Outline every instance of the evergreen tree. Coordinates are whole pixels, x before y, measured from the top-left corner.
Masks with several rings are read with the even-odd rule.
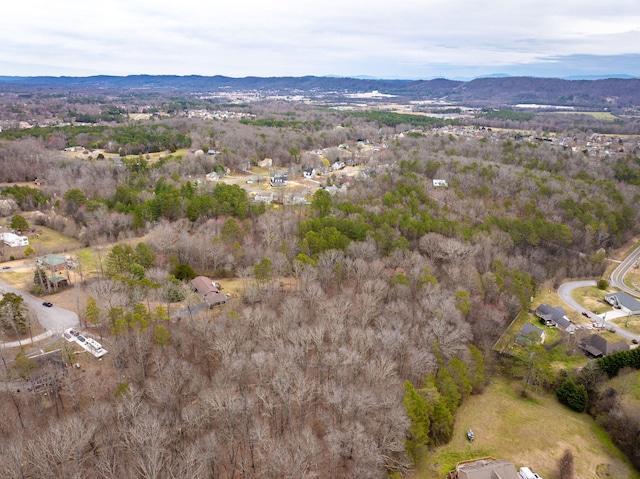
[[[50,284],[47,278],[46,272],[37,264],[34,274],[34,282],[36,293],[41,292],[46,292],[44,291],[50,292]]]
[[[470,375],[470,377],[472,388],[472,392],[476,393],[480,393],[484,388],[485,375],[484,368],[484,358],[481,351],[476,347],[474,345],[470,345],[469,348],[471,356],[472,364]]]
[[[21,215],[17,214],[11,218],[10,225],[11,229],[19,231],[23,231],[29,229],[29,225],[28,221]]]
[[[456,383],[446,368],[442,367],[438,371],[435,377],[435,381],[437,388],[450,412],[454,415],[461,402],[461,396]]]
[[[24,311],[24,299],[20,295],[10,292],[5,293],[0,301],[0,326],[6,331],[14,331],[16,335],[22,334],[26,333],[29,329]]]
[[[411,424],[409,431],[405,440],[405,449],[412,461],[414,465],[418,465],[424,456],[429,439],[430,422],[428,412],[428,405],[426,399],[416,391],[414,387],[410,381],[405,381],[404,387],[405,393],[403,402],[406,412]]]
[[[441,445],[446,444],[450,441],[453,434],[454,417],[449,409],[445,398],[439,395],[438,399],[434,404],[430,418],[431,426],[430,435],[436,445]]]
[[[89,323],[95,326],[95,325],[99,324],[100,320],[100,308],[97,302],[93,296],[88,296],[85,312],[85,315]]]
[[[567,378],[556,391],[556,394],[559,401],[577,412],[583,412],[586,408],[588,400],[588,395],[586,389],[583,385],[574,383],[571,379]]]
[[[466,364],[456,357],[453,357],[449,362],[448,370],[457,387],[462,402],[464,402],[470,395],[473,388],[469,376]]]
[[[168,346],[170,342],[170,334],[168,330],[164,327],[160,325],[156,325],[154,329],[154,338],[157,344],[161,346]]]

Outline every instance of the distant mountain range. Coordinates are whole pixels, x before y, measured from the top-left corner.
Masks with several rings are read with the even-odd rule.
[[[28,91],[51,92],[56,91],[135,90],[189,92],[252,91],[263,94],[305,95],[315,97],[338,98],[348,94],[377,91],[407,99],[445,99],[449,101],[483,105],[501,105],[528,103],[616,109],[640,107],[640,78],[572,79],[567,79],[505,76],[498,75],[465,81],[443,79],[421,80],[390,80],[366,78],[324,77],[309,76],[299,77],[256,77],[234,78],[222,76],[199,76],[147,75],[71,77],[14,77],[0,76],[0,91]]]

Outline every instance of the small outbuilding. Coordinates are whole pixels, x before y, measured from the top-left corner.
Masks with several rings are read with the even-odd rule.
[[[516,339],[519,344],[527,344],[533,341],[540,344],[544,343],[545,337],[545,331],[529,323],[525,323],[522,328]]]

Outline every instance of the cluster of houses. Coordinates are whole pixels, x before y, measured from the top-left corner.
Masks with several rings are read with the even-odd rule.
[[[546,304],[541,304],[533,312],[543,326],[559,329],[569,334],[573,334],[584,327],[577,326],[568,318],[565,310],[560,306],[553,306]],[[608,341],[602,335],[595,333],[582,338],[578,341],[578,345],[590,358],[597,358],[621,351],[630,349],[629,344],[623,340],[614,343]],[[625,292],[617,292],[605,295],[605,301],[624,315],[633,315],[640,314],[640,301]],[[544,343],[546,336],[545,330],[530,323],[524,323],[516,339],[517,344]],[[595,322],[602,320],[602,324],[595,324],[595,326],[605,326],[604,316],[593,316],[587,312],[583,313]],[[593,325],[586,328],[593,329]]]

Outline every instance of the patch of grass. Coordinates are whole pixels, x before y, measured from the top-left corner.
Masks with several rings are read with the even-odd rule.
[[[555,371],[566,370],[574,370],[583,367],[588,363],[588,359],[576,345],[576,338],[569,338],[567,341],[559,345],[548,351],[548,355],[552,363],[552,366]]]
[[[607,464],[621,473],[617,477],[639,479],[639,475],[628,464],[606,435],[588,415],[574,412],[559,403],[553,394],[538,395],[531,392],[526,400],[519,395],[520,384],[503,378],[496,378],[481,395],[471,397],[457,412],[453,438],[451,442],[430,452],[421,468],[409,477],[413,479],[442,479],[455,465],[458,461],[488,456],[511,461],[518,468],[526,465],[544,477],[554,477],[556,462],[567,448],[574,453],[575,476],[584,479],[596,479],[598,465]],[[468,441],[465,434],[469,427],[473,429],[476,437],[472,443]]]
[[[63,234],[49,228],[38,226],[37,229],[43,232],[38,236],[29,236],[29,244],[35,249],[38,255],[41,255],[51,251],[62,252],[66,252],[81,247],[80,242]]]
[[[634,268],[634,269],[629,270],[629,272],[625,275],[624,280],[624,284],[628,286],[637,290],[640,289],[640,270]]]
[[[581,115],[590,116],[596,119],[604,120],[609,121],[614,121],[618,117],[609,112],[598,112],[594,111],[590,112],[576,111],[559,111],[557,112],[553,112],[553,114],[568,115],[576,116],[577,115]]]
[[[610,322],[624,328],[631,332],[635,334],[640,334],[640,319],[636,316],[632,316],[628,318],[626,316],[621,318],[616,318],[610,321]]]
[[[580,304],[584,306],[585,310],[592,311],[600,314],[610,310],[612,308],[607,304],[603,303],[605,295],[610,293],[612,291],[601,290],[596,287],[589,287],[585,288],[578,288],[573,291],[572,297]]]
[[[625,401],[638,401],[640,407],[640,371],[628,368],[622,370],[617,376],[609,380],[608,386],[614,389],[622,396],[623,396]]]

